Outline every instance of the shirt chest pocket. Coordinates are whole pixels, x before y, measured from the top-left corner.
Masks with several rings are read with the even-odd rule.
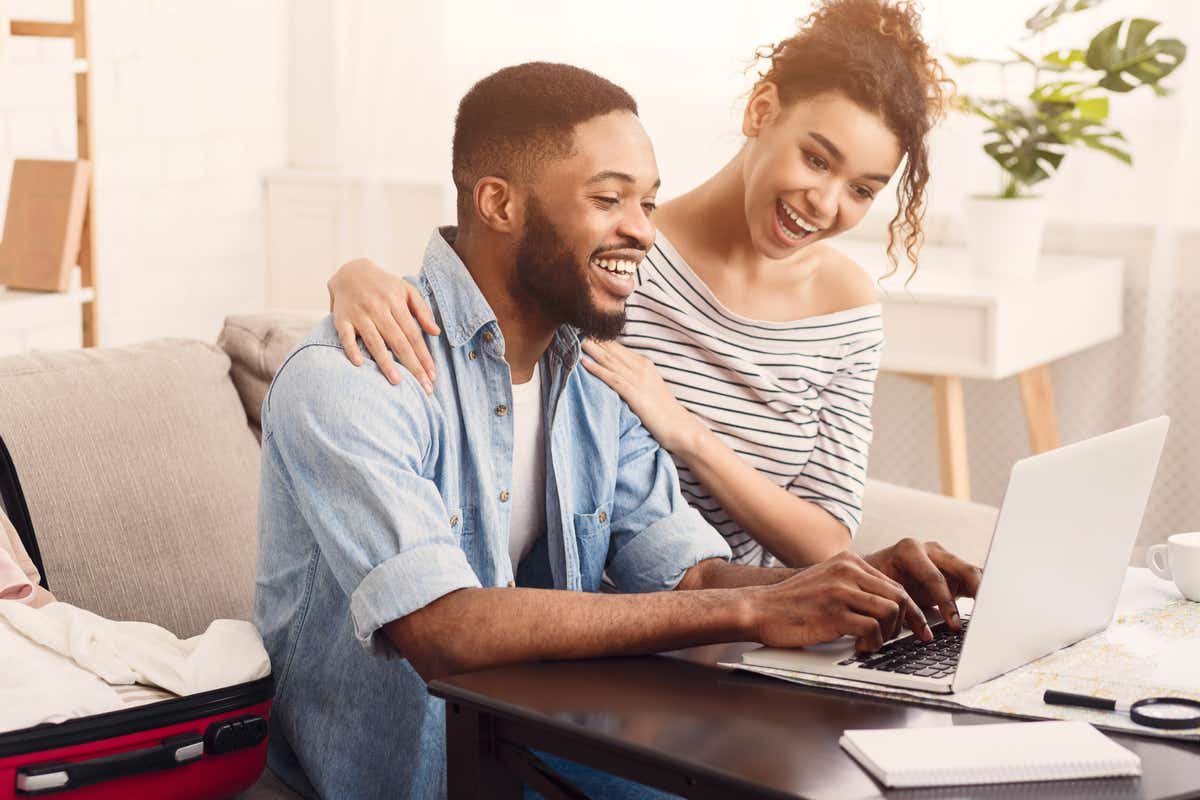
[[[450,532],[471,561],[473,557],[475,545],[475,508],[471,505],[448,509],[447,519]]]
[[[590,513],[574,513],[573,518],[577,546],[582,587],[586,591],[597,591],[605,567],[610,541],[612,501],[600,505]]]

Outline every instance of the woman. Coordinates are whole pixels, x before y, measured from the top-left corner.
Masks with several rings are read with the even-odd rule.
[[[896,266],[898,241],[915,264],[928,177],[927,135],[942,111],[948,81],[919,33],[919,15],[909,4],[874,0],[825,0],[792,37],[758,53],[767,65],[749,96],[743,116],[744,145],[724,167],[701,185],[663,205],[655,214],[658,240],[638,270],[638,289],[627,302],[628,321],[619,342],[585,341],[585,367],[619,393],[678,463],[682,493],[727,539],[738,563],[809,565],[847,548],[860,520],[871,428],[870,407],[883,337],[874,284],[862,269],[821,241],[855,227],[896,172],[899,209],[890,224],[889,257]],[[415,288],[362,259],[343,266],[329,283],[337,329],[352,361],[361,363],[356,332],[379,363],[390,364],[387,348],[431,390],[432,364],[417,325],[436,336],[437,327]]]

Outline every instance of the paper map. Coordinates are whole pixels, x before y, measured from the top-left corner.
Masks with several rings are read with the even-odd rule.
[[[1145,570],[1131,568],[1117,613],[1107,630],[958,694],[944,695],[886,687],[865,687],[862,683],[736,664],[725,665],[807,685],[833,688],[876,697],[917,701],[924,705],[1030,717],[1082,720],[1100,727],[1147,735],[1200,741],[1200,729],[1176,731],[1151,729],[1135,724],[1126,714],[1045,704],[1041,699],[1046,688],[1131,701],[1156,696],[1183,697],[1200,701],[1200,604],[1183,600],[1170,584],[1156,582]]]

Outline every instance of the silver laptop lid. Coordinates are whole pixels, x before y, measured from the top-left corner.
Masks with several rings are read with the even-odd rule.
[[[1014,465],[988,553],[984,574],[952,687],[958,692],[1057,650],[1105,628],[1111,620],[1148,499],[1170,420],[1164,416],[1019,461]]]

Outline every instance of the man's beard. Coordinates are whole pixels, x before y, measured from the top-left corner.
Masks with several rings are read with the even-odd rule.
[[[578,328],[582,335],[599,340],[613,340],[623,328],[626,318],[624,305],[619,312],[605,312],[593,303],[586,265],[581,265],[553,223],[544,213],[535,198],[530,198],[526,226],[517,250],[516,266],[510,288],[514,298],[536,310],[550,320]]]

